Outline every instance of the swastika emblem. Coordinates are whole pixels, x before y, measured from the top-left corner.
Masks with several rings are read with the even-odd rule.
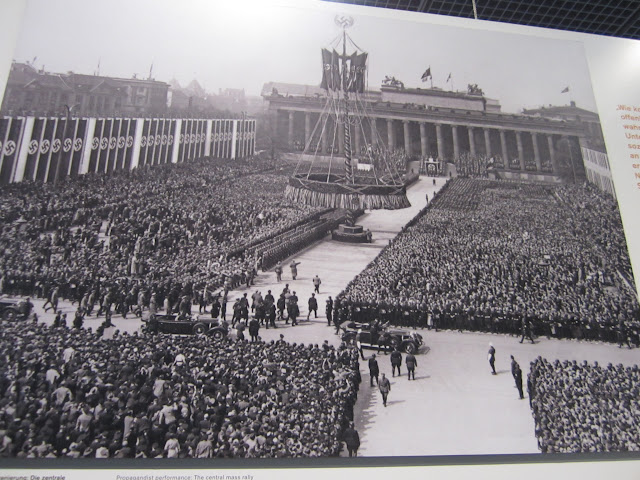
[[[38,150],[38,141],[36,140],[31,140],[31,142],[29,144],[28,153],[32,155],[36,153]]]

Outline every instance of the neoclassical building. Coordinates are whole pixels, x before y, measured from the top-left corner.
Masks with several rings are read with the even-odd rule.
[[[364,144],[374,145],[381,141],[392,150],[402,149],[413,159],[430,159],[437,163],[441,172],[453,167],[459,157],[490,159],[496,174],[502,178],[525,178],[541,181],[558,181],[563,177],[583,181],[585,177],[581,149],[592,144],[594,132],[601,132],[594,127],[592,118],[587,122],[580,116],[569,118],[552,118],[537,111],[533,114],[519,114],[503,113],[498,100],[487,98],[481,90],[470,86],[467,92],[451,92],[436,88],[424,89],[384,84],[379,91],[369,91],[362,95],[360,109],[366,112],[366,119],[352,129],[352,144],[357,155]],[[316,132],[313,127],[326,107],[326,93],[321,87],[270,82],[263,86],[262,96],[268,102],[273,121],[272,130],[276,145],[283,150],[300,151],[307,147],[321,155],[341,154],[343,129],[333,125]]]

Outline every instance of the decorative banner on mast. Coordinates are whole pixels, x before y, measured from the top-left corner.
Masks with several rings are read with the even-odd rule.
[[[331,52],[326,49],[322,49],[323,72],[323,76],[321,84],[321,88],[328,90],[341,90],[341,80],[339,63],[340,57],[338,53],[334,50]]]
[[[348,70],[347,85],[347,91],[359,93],[363,93],[365,88],[365,77],[366,69],[367,53],[359,54],[355,53],[347,57],[347,66]]]

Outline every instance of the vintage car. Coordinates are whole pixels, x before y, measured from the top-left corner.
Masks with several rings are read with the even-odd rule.
[[[0,318],[7,321],[24,320],[30,315],[33,305],[24,300],[18,302],[5,299],[1,299],[0,302]]]
[[[389,327],[381,329],[378,335],[378,339],[373,340],[370,329],[371,325],[368,323],[362,323],[350,321],[341,324],[340,327],[343,331],[342,340],[346,342],[354,341],[359,330],[360,332],[360,342],[363,347],[389,349],[398,349],[407,353],[416,353],[423,344],[423,340],[422,336],[415,332],[410,330],[406,330],[393,327]],[[378,345],[381,339],[383,344]]]
[[[142,320],[145,324],[143,330],[150,333],[185,334],[186,335],[207,335],[212,337],[217,340],[224,338],[228,334],[228,329],[220,324],[219,320],[204,316],[194,315],[183,317],[176,314],[159,314],[151,315],[147,312],[142,316]]]

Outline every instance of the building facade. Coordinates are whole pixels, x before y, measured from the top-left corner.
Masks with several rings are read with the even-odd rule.
[[[556,181],[561,177],[571,177],[576,181],[583,181],[585,177],[581,148],[586,147],[589,133],[582,121],[550,118],[537,115],[502,113],[498,101],[471,90],[467,92],[448,92],[438,89],[411,89],[383,85],[379,92],[370,91],[363,94],[360,109],[367,115],[364,121],[353,120],[352,143],[356,158],[363,145],[374,145],[381,141],[391,150],[404,150],[409,157],[415,159],[435,159],[441,166],[451,163],[464,156],[491,158],[497,174],[503,178],[526,178],[543,181]],[[282,149],[315,151],[318,155],[341,154],[343,148],[342,129],[330,124],[317,133],[314,128],[326,105],[326,92],[318,87],[275,83],[266,83],[262,93],[273,116],[275,143]]]
[[[127,115],[134,116],[161,115],[166,112],[169,84],[149,79],[121,78],[79,74],[71,72],[64,74],[47,72],[34,68],[31,64],[14,62],[11,67],[0,112],[6,115],[25,115],[34,114],[53,115],[63,112],[65,105],[73,108],[73,112],[78,115],[95,116],[116,116]]]

